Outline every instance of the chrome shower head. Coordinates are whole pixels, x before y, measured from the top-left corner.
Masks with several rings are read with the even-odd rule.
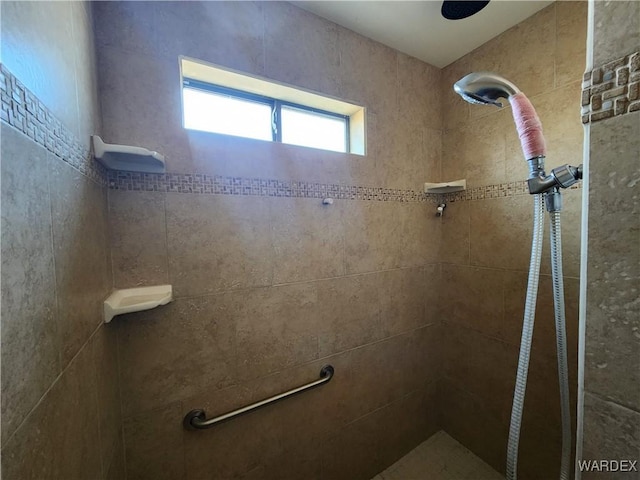
[[[494,73],[488,72],[475,72],[467,75],[454,84],[454,90],[465,100],[470,103],[487,105],[491,104],[500,107],[504,106],[496,100],[501,97],[507,99],[511,96],[521,92],[514,84],[502,77]]]

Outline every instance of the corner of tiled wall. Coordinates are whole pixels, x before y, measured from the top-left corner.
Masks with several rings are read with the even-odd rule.
[[[114,332],[102,323],[102,302],[112,288],[107,229],[107,172],[95,162],[89,150],[89,134],[99,127],[95,78],[90,10],[85,3],[59,2],[54,4],[14,2],[2,2],[2,63],[0,67],[0,123],[2,139],[2,477],[7,479],[48,478],[125,478],[117,366],[118,362]],[[25,49],[30,48],[30,64],[24,64]]]

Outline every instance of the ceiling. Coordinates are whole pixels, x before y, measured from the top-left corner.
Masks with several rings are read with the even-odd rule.
[[[340,1],[292,1],[295,5],[372,39],[438,67],[444,67],[553,2],[549,1],[507,0],[493,0],[477,14],[462,20],[447,20],[440,15],[442,0],[418,1],[401,1],[344,0]]]

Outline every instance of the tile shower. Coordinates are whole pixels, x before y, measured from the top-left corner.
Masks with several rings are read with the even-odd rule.
[[[582,163],[582,129],[580,112],[588,5],[583,2],[556,2],[442,70],[391,49],[288,4],[276,2],[142,2],[38,3],[2,2],[2,23],[2,475],[5,479],[50,478],[83,479],[372,478],[441,429],[502,472],[526,277],[531,208],[522,181],[526,172],[509,112],[469,107],[451,92],[452,83],[470,70],[498,70],[523,88],[539,111],[550,146],[549,164]],[[178,54],[188,56],[359,103],[367,107],[367,156],[348,155],[183,130],[181,123]],[[544,266],[521,451],[521,478],[553,478],[558,467],[559,437],[552,317],[548,266]],[[587,356],[586,449],[594,457],[620,417],[638,425],[636,394],[603,382]],[[335,366],[336,377],[327,385],[206,432],[184,432],[181,417],[194,407],[218,414],[310,380],[326,362]],[[564,241],[572,385],[577,385],[580,188],[566,194]],[[104,172],[90,156],[88,138],[94,132],[110,142],[146,146],[167,155],[167,175]],[[100,305],[111,289],[169,283],[174,287],[175,301],[167,306],[101,323]],[[434,216],[438,199],[420,193],[423,181],[472,178],[465,195],[451,195],[444,218]],[[596,52],[606,50],[607,19],[637,19],[622,7],[599,5]],[[637,37],[616,54],[605,51],[596,66],[638,50]],[[637,129],[638,112],[615,117],[620,129]],[[631,359],[639,346],[632,338],[621,352]],[[640,444],[638,429],[627,432],[626,445]],[[324,195],[337,199],[332,206],[320,205]]]

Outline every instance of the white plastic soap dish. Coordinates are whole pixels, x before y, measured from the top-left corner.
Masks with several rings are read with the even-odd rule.
[[[159,285],[161,286],[144,287],[116,290],[104,301],[104,322],[109,323],[114,316],[151,309],[168,303],[172,301],[172,285]]]
[[[131,171],[149,173],[163,173],[165,170],[165,165],[164,156],[156,152],[140,147],[104,143],[99,136],[93,134],[92,138],[94,154],[95,158],[107,168],[113,170]]]
[[[434,194],[441,193],[448,193],[466,190],[466,179],[463,179],[454,181],[439,183],[424,183],[424,193],[430,193]]]

